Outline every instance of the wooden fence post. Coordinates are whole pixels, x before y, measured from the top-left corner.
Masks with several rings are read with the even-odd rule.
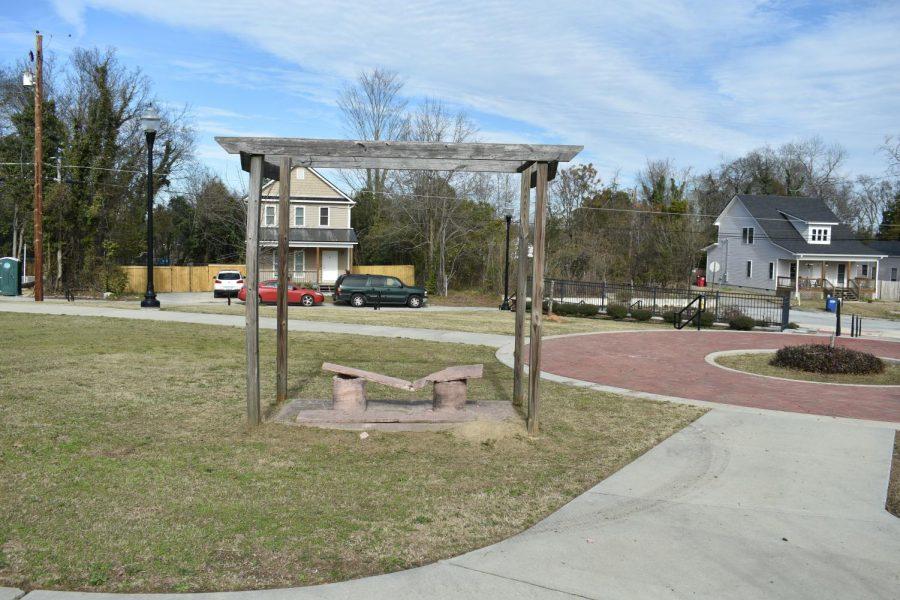
[[[259,371],[258,289],[258,258],[260,202],[262,189],[263,155],[252,155],[250,161],[250,183],[248,192],[246,230],[246,259],[247,265],[246,290],[245,334],[247,367],[246,380],[247,420],[249,425],[254,426],[261,422]]]
[[[277,311],[276,319],[277,323],[276,390],[276,400],[279,404],[287,400],[288,359],[288,312],[287,295],[288,273],[288,233],[290,200],[291,170],[292,161],[290,157],[282,157],[280,164],[279,183],[278,252],[279,262],[278,266]]]
[[[524,357],[524,341],[527,287],[527,280],[528,254],[527,249],[529,233],[530,191],[530,185],[532,168],[528,168],[521,175],[521,182],[519,216],[517,280],[516,297],[515,328],[513,404],[517,407],[524,406],[527,393],[525,382]]]
[[[544,275],[546,207],[548,172],[548,163],[537,163],[537,180],[535,200],[534,251],[532,291],[531,330],[530,340],[529,387],[527,427],[529,434],[536,435],[539,431],[540,385],[541,361],[542,303],[543,297]]]

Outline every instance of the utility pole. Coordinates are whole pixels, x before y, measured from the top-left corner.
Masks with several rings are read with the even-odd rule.
[[[36,31],[35,78],[35,104],[34,108],[35,128],[34,171],[34,269],[35,276],[34,287],[34,300],[41,303],[44,299],[43,280],[43,245],[42,202],[43,198],[42,179],[43,154],[42,141],[42,35]]]

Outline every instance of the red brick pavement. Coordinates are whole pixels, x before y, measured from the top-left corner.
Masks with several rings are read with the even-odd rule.
[[[729,371],[706,363],[705,357],[712,352],[740,349],[776,349],[788,345],[816,342],[828,343],[828,337],[756,332],[687,331],[663,330],[639,332],[597,334],[544,340],[542,347],[542,369],[547,372],[601,384],[664,395],[751,407],[821,415],[900,422],[900,386],[884,387],[844,386],[777,380]],[[839,345],[874,353],[879,356],[900,359],[900,343],[843,337],[838,340]]]

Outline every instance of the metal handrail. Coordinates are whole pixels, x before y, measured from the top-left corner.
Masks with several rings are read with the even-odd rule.
[[[629,310],[633,309],[636,306],[641,309],[643,305],[642,299],[639,299],[629,305]]]
[[[704,310],[704,295],[698,295],[696,298],[677,312],[674,321],[674,325],[676,329],[680,330],[693,321],[696,321],[698,332],[701,328],[701,323],[700,318]],[[688,321],[683,321],[683,313],[692,307],[696,302],[697,308],[687,320]]]

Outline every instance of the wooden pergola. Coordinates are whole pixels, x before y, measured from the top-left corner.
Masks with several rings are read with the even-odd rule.
[[[559,162],[569,162],[582,150],[583,146],[477,143],[389,142],[291,138],[217,137],[216,141],[229,153],[240,155],[242,168],[250,173],[246,227],[246,289],[247,418],[250,425],[258,425],[261,420],[259,373],[258,280],[258,258],[260,203],[264,179],[281,180],[279,200],[277,331],[277,402],[287,400],[287,335],[288,331],[286,286],[288,279],[289,178],[293,164],[316,168],[413,170],[521,173],[518,279],[515,324],[515,354],[513,404],[526,408],[528,432],[537,434],[539,419],[542,310],[548,184],[555,176]],[[523,259],[529,240],[529,217],[531,189],[535,189],[535,216],[532,242],[534,249],[531,297],[537,306],[531,312],[528,385],[525,387],[525,365],[524,361],[527,261]]]

